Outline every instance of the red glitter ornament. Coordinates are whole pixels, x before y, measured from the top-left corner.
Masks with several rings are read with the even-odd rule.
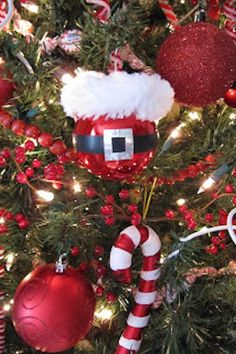
[[[96,120],[90,119],[80,120],[76,123],[75,134],[75,139],[77,139],[78,163],[96,175],[109,179],[132,179],[148,166],[149,162],[153,158],[156,148],[156,131],[154,122],[144,121],[137,120],[134,114],[124,119],[107,119],[107,117],[101,117]],[[103,150],[103,146],[98,144],[105,139],[105,134],[110,131],[114,133],[114,137],[109,137],[110,144],[110,148],[113,152],[108,156],[108,150]],[[127,139],[133,139],[136,147],[132,153],[127,152],[125,157],[125,153],[119,152],[125,150],[126,142]],[[137,142],[144,138],[148,141],[151,140],[154,144],[149,148],[143,147],[143,149],[138,149],[141,145]],[[132,132],[130,136],[126,137],[121,133],[127,131]],[[114,145],[116,142],[123,146]],[[122,136],[117,135],[120,131]],[[144,145],[147,146],[148,142]]]
[[[184,105],[191,106],[204,106],[215,102],[220,98],[224,96],[225,92],[232,84],[236,76],[236,48],[232,39],[222,30],[212,24],[200,22],[196,22],[182,27],[169,36],[165,42],[161,46],[157,59],[157,71],[163,78],[167,79],[174,88],[176,100]]]
[[[12,96],[14,89],[14,85],[9,74],[10,73],[7,73],[6,69],[3,63],[1,61],[0,66],[0,106],[4,105]]]
[[[17,332],[28,345],[37,350],[52,353],[63,351],[73,347],[79,340],[85,336],[91,327],[95,305],[95,298],[92,287],[88,282],[78,271],[69,266],[63,273],[55,273],[55,264],[48,264],[39,267],[25,277],[18,287],[14,299],[13,314],[12,318]]]

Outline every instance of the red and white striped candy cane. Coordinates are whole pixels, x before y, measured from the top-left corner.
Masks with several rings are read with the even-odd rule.
[[[95,17],[101,22],[107,22],[111,15],[110,0],[86,0],[86,2],[90,4],[97,5],[98,7],[96,11]]]
[[[160,275],[160,271],[157,263],[160,258],[160,251],[161,245],[159,237],[154,230],[147,226],[129,226],[121,232],[115,244],[112,248],[110,256],[110,266],[112,270],[120,276],[123,272],[128,283],[129,281],[129,274],[132,261],[132,253],[136,247],[141,246],[143,257],[143,263],[141,273],[141,277],[137,291],[134,297],[135,301],[135,304],[127,319],[127,325],[119,341],[115,354],[122,354],[137,353],[141,343],[141,337],[142,329],[146,327],[150,317],[149,313],[156,296],[156,281]]]
[[[111,53],[110,58],[110,63],[108,68],[108,72],[110,73],[116,71],[122,71],[123,66],[123,62],[121,58],[120,51],[120,50],[118,47],[116,50]]]
[[[225,23],[225,29],[228,35],[236,42],[236,0],[226,0],[223,5],[223,11],[226,17],[228,18],[226,22]]]
[[[13,15],[14,11],[14,9],[13,0],[0,0],[0,29],[4,28],[10,21]]]
[[[179,26],[179,22],[177,17],[173,10],[172,6],[169,4],[168,0],[158,0],[158,2],[167,19],[167,20],[174,28],[175,29]]]

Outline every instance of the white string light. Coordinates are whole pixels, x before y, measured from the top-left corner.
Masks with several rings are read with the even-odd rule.
[[[179,138],[181,135],[181,129],[187,125],[184,123],[182,123],[178,126],[171,132],[170,137],[170,138],[175,139]]]
[[[182,198],[181,198],[177,200],[176,203],[178,206],[183,206],[186,202],[186,200]]]
[[[99,320],[106,321],[111,320],[111,319],[113,315],[113,313],[111,309],[104,307],[102,309],[98,309],[95,313],[95,318],[96,316]]]
[[[54,198],[54,193],[49,191],[43,190],[38,190],[35,192],[38,197],[42,200],[46,202],[51,202]]]
[[[198,194],[200,194],[204,192],[213,186],[216,182],[212,177],[209,177],[208,179],[204,181],[204,182],[200,187],[197,193]]]

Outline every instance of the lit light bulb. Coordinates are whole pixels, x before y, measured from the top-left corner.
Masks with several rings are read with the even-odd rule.
[[[190,120],[195,121],[200,121],[201,119],[201,113],[196,111],[190,111],[189,110],[188,115],[190,119]]]
[[[13,264],[15,258],[15,254],[12,252],[10,253],[8,253],[5,258],[6,259],[6,263],[5,266],[7,271],[11,271],[10,270]]]
[[[38,197],[42,200],[46,202],[51,202],[54,198],[54,193],[49,191],[43,190],[37,190],[36,193]]]
[[[178,126],[171,132],[170,137],[173,139],[178,139],[176,138],[180,137],[181,133],[181,128],[183,128],[186,124],[184,123],[182,123]]]
[[[0,217],[0,224],[4,224],[5,223],[5,219],[2,217]]]
[[[95,312],[95,316],[99,319],[103,321],[108,320],[110,320],[112,318],[113,314],[112,310],[104,307],[105,308],[99,309]]]
[[[82,191],[82,188],[80,183],[74,179],[73,184],[73,188],[72,186],[74,193],[78,193]]]
[[[231,114],[230,112],[229,118],[231,121],[235,121],[236,119],[236,113],[232,112]]]
[[[3,308],[4,312],[9,312],[11,308],[11,307],[10,303],[7,303],[3,305]]]
[[[198,194],[205,192],[207,190],[213,186],[216,182],[212,177],[209,177],[200,187],[197,193]]]
[[[14,304],[14,299],[12,299],[8,302],[12,305]]]
[[[176,203],[178,206],[181,206],[185,204],[186,202],[186,200],[182,198],[181,198],[177,200]]]

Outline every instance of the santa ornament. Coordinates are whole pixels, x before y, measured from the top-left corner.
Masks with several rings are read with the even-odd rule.
[[[155,123],[167,114],[173,103],[174,92],[169,83],[156,74],[150,76],[144,73],[129,74],[125,72],[114,72],[108,75],[96,72],[85,72],[81,71],[63,87],[61,97],[61,103],[67,115],[75,119],[74,141],[78,152],[78,164],[96,175],[109,179],[123,179],[128,180],[132,179],[147,167],[155,152],[157,139]]]

